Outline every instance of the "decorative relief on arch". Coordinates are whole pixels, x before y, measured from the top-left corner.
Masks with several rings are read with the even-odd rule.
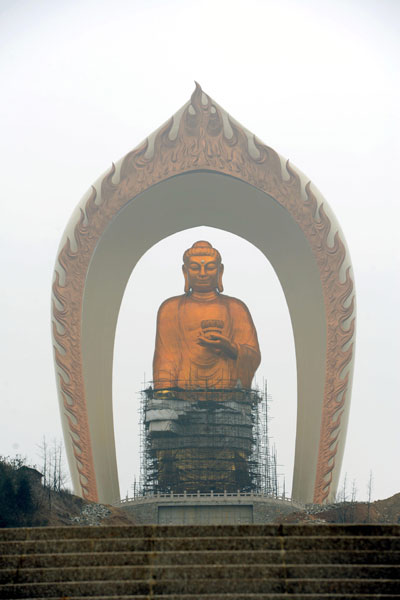
[[[175,175],[202,170],[211,171],[235,177],[270,195],[288,211],[302,230],[318,264],[325,304],[327,336],[325,385],[320,439],[314,495],[314,502],[322,503],[329,494],[340,432],[341,418],[350,386],[348,367],[353,357],[354,313],[353,284],[349,266],[341,277],[346,258],[346,247],[338,232],[333,235],[333,243],[329,243],[332,225],[323,205],[318,203],[309,183],[303,188],[301,177],[288,161],[284,167],[278,154],[249,134],[206,95],[197,83],[191,100],[177,119],[171,118],[156,134],[153,147],[146,141],[122,160],[118,181],[114,164],[102,180],[99,192],[94,188],[81,211],[79,219],[74,228],[73,239],[67,239],[59,253],[53,289],[53,331],[60,392],[67,417],[83,496],[94,501],[98,499],[86,404],[81,351],[81,318],[84,287],[90,261],[98,241],[115,215],[136,196],[151,186]]]

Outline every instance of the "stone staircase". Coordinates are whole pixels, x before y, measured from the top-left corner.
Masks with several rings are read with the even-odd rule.
[[[154,526],[25,528],[0,530],[0,598],[44,598],[76,600],[83,598],[104,599],[217,600],[276,600],[290,597],[298,600],[335,599],[400,598],[400,525],[253,525],[223,526]]]

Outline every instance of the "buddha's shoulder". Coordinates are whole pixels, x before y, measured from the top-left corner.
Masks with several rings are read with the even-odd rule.
[[[175,296],[167,299],[160,305],[159,310],[159,314],[163,313],[164,314],[176,310],[182,300],[185,296],[186,295],[178,295],[180,296]]]
[[[228,296],[224,294],[220,294],[220,298],[225,304],[229,305],[230,310],[244,311],[248,312],[248,309],[245,303],[239,299],[234,297]]]

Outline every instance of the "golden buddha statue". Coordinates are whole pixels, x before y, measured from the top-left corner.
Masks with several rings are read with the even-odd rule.
[[[237,299],[223,294],[222,277],[224,269],[220,254],[208,241],[198,241],[184,253],[182,267],[185,280],[185,294],[167,299],[158,310],[156,341],[153,365],[153,378],[155,390],[177,388],[186,389],[207,388],[217,389],[250,388],[254,374],[260,363],[261,358],[256,331],[249,311],[244,303]]]

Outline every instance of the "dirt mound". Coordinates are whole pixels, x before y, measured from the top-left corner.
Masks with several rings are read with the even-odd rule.
[[[131,525],[135,522],[128,516],[126,512],[112,506],[99,504],[88,502],[68,492],[55,492],[42,489],[42,499],[38,508],[37,517],[44,525],[52,526],[83,525]]]
[[[344,502],[327,505],[307,505],[304,510],[291,513],[278,521],[281,523],[377,523],[400,524],[400,492],[387,499],[376,501],[372,503],[362,502]]]
[[[398,493],[387,499],[383,500],[379,500],[373,503],[373,505],[383,520],[380,522],[391,523],[396,523],[400,524],[400,493]]]

